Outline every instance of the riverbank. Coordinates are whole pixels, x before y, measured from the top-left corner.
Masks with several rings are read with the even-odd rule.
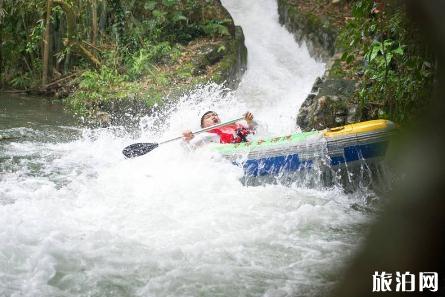
[[[45,4],[37,5],[30,4],[20,7],[18,12],[28,16],[17,25],[16,7],[10,2],[0,4],[2,8],[0,38],[3,44],[0,53],[0,86],[4,89],[23,91],[33,95],[53,96],[60,99],[76,113],[93,119],[98,118],[104,124],[110,124],[111,119],[128,115],[133,118],[149,113],[151,109],[174,99],[199,85],[216,82],[235,89],[247,65],[247,50],[244,44],[244,36],[241,28],[235,26],[231,16],[218,0],[191,0],[186,2],[170,0],[166,1],[149,1],[145,3],[124,3],[119,1],[108,4],[98,2],[69,4],[62,1],[49,1]]]

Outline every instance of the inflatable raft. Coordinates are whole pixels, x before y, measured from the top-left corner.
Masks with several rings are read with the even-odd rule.
[[[312,167],[318,160],[324,160],[324,163],[332,168],[343,165],[347,165],[359,161],[381,158],[385,156],[390,137],[395,132],[395,124],[387,120],[373,120],[320,131],[304,132],[283,136],[236,144],[215,144],[212,148],[239,166],[243,166],[246,177],[271,176],[281,175],[291,172],[296,172]]]

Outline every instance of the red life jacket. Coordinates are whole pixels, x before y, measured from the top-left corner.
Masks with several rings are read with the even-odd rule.
[[[226,144],[229,143],[234,143],[247,142],[246,136],[251,133],[251,131],[235,123],[236,124],[231,124],[221,127],[210,130],[207,132],[218,134],[220,138],[220,143]]]

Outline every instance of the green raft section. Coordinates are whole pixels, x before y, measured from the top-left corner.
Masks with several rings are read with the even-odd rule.
[[[254,140],[250,142],[246,142],[233,144],[212,144],[211,149],[224,155],[230,155],[247,153],[252,151],[273,149],[271,148],[277,147],[293,145],[300,143],[304,143],[312,137],[322,135],[322,131],[312,131],[310,132],[306,132],[296,133],[289,135],[277,137],[262,139]]]

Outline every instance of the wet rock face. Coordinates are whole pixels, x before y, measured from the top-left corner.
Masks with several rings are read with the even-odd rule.
[[[193,75],[200,75],[206,72],[207,67],[211,66],[221,61],[224,57],[225,51],[219,49],[225,48],[220,45],[214,45],[206,44],[197,50],[198,55],[192,59],[192,63],[194,67]]]
[[[241,80],[242,76],[247,69],[247,57],[248,53],[245,44],[245,40],[243,32],[240,26],[235,26],[235,33],[234,37],[227,43],[226,50],[224,56],[219,63],[221,67],[221,74],[219,78],[215,74],[214,80],[219,83],[224,82],[225,86],[229,88],[233,89],[237,88]]]
[[[329,25],[327,21],[319,18],[311,13],[302,13],[295,7],[289,4],[287,0],[278,0],[279,23],[286,27],[289,32],[293,33],[295,39],[300,45],[305,42],[312,57],[326,61],[335,54],[335,42],[337,35],[336,29]]]
[[[339,56],[335,47],[335,41],[337,37],[337,29],[326,20],[311,13],[299,11],[295,4],[291,4],[289,0],[277,0],[280,23],[284,25],[294,36],[298,43],[305,42],[312,57],[325,61],[327,65],[324,75],[316,80],[310,93],[305,100],[300,108],[297,118],[297,124],[303,131],[318,130],[335,127],[356,122],[360,120],[359,107],[351,100],[356,88],[356,81],[335,77],[329,74],[335,59]]]
[[[304,131],[319,130],[343,125],[353,123],[359,120],[358,107],[354,104],[349,103],[351,97],[355,89],[355,82],[350,80],[337,79],[317,78],[310,93],[300,108],[297,118],[297,125]]]

